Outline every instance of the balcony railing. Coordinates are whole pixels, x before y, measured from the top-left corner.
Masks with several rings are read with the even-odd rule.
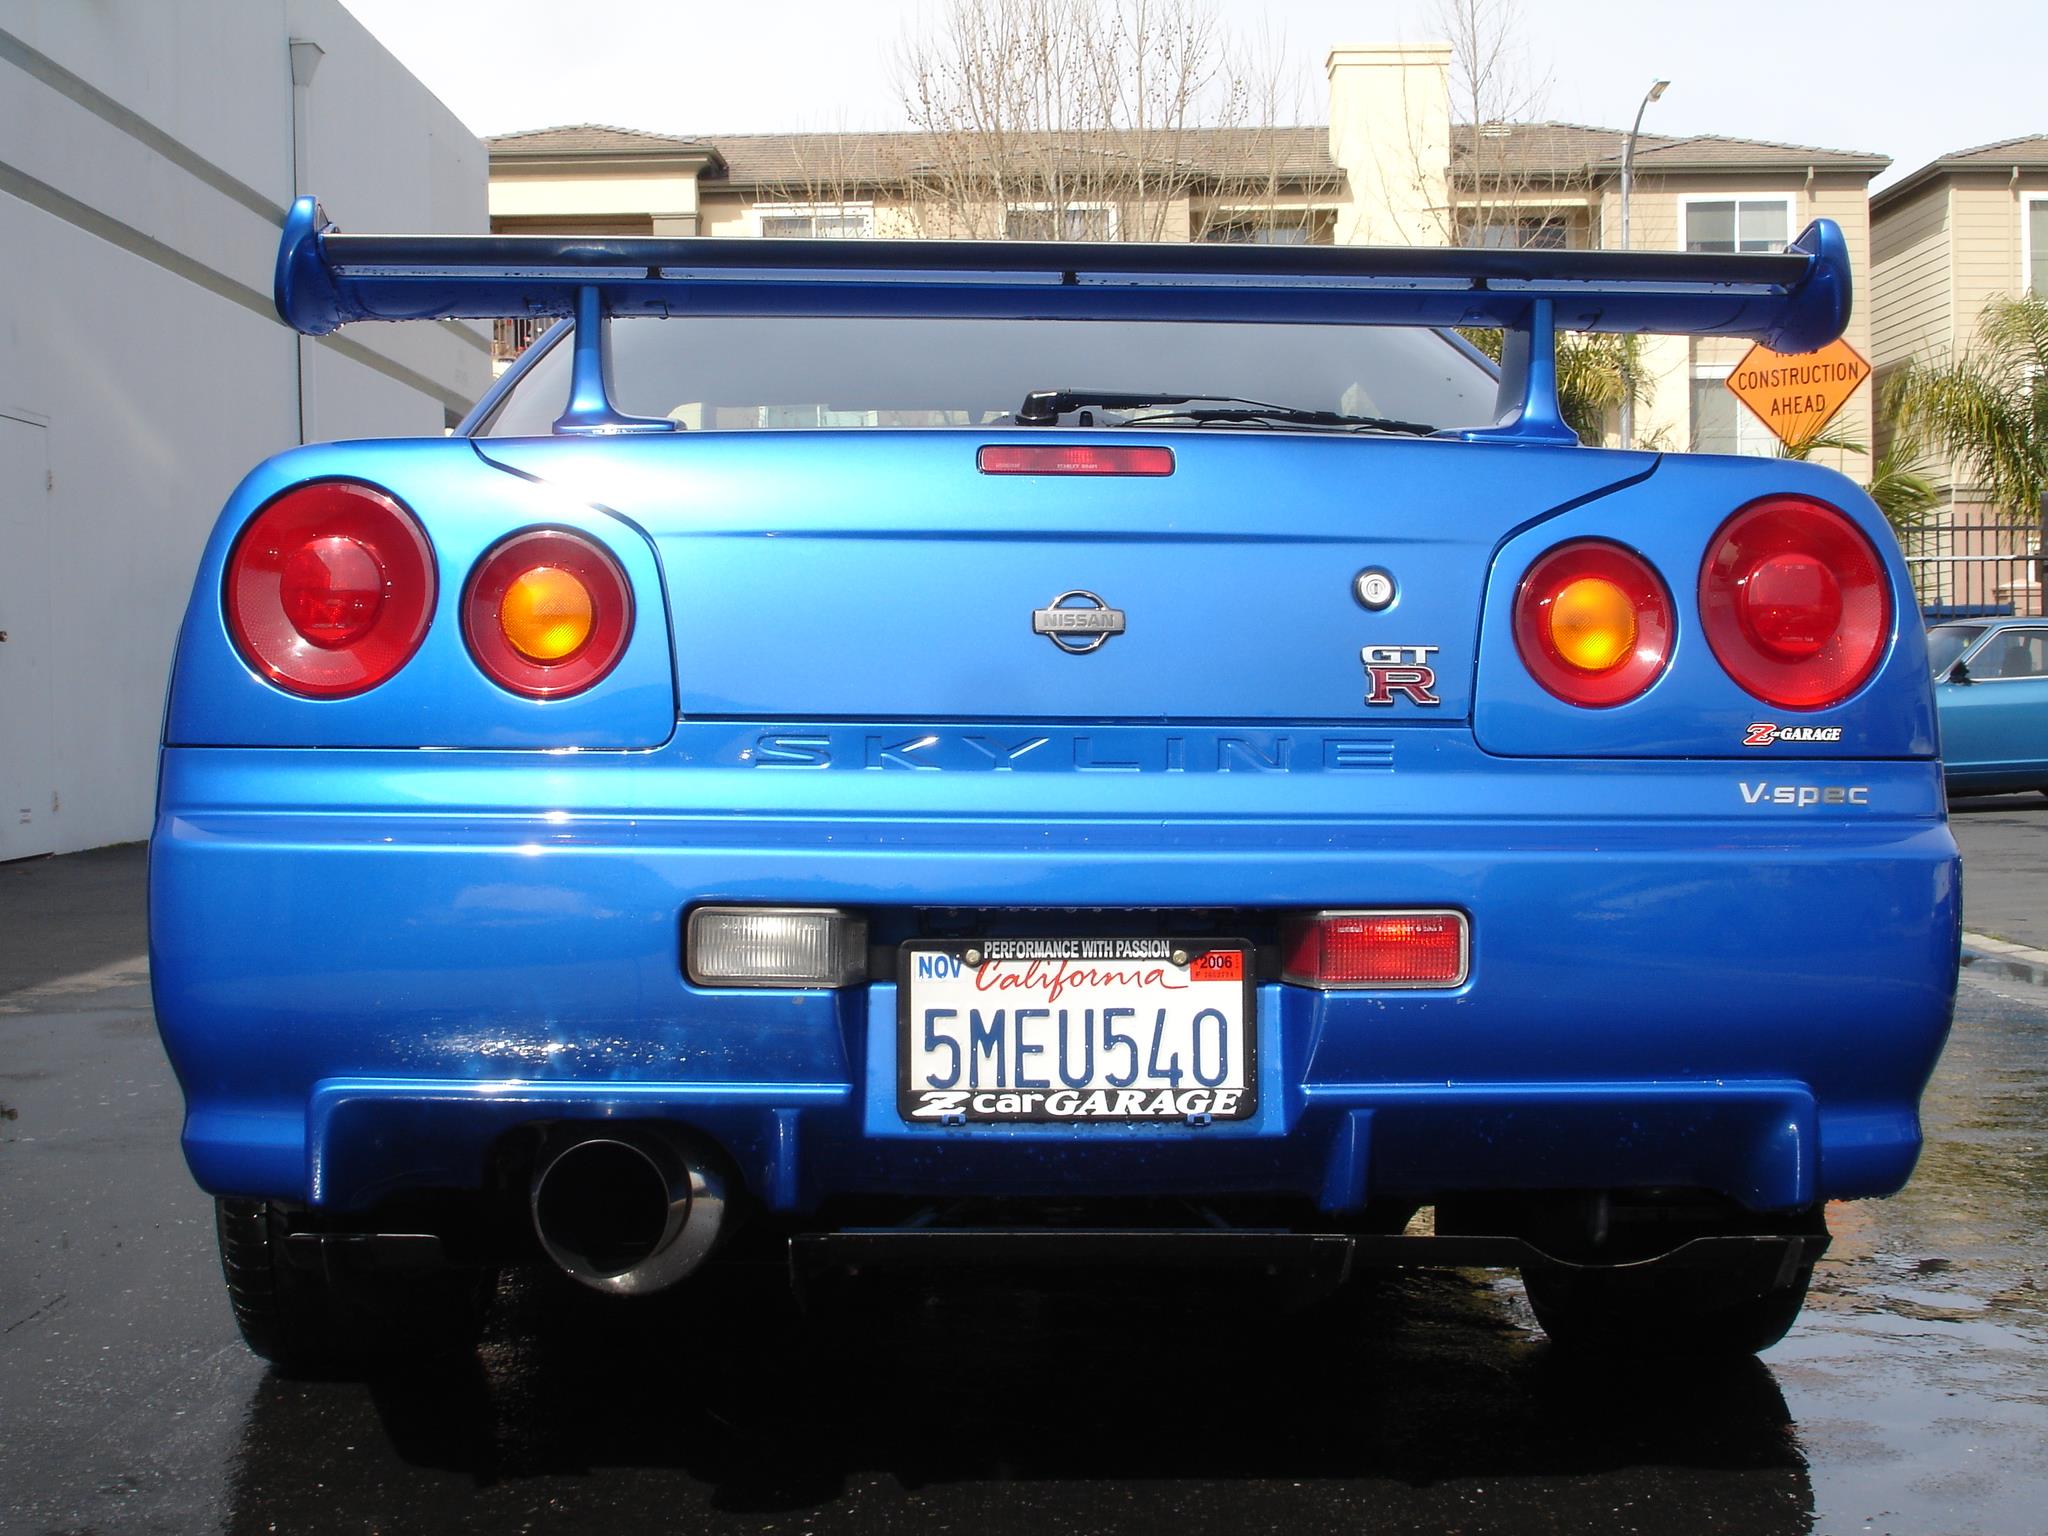
[[[530,317],[500,318],[493,322],[492,355],[494,363],[505,364],[513,360],[538,336],[556,322],[554,317]]]

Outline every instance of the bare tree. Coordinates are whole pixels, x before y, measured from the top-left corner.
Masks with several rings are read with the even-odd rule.
[[[1432,238],[1446,245],[1562,246],[1570,242],[1574,210],[1582,208],[1593,179],[1590,164],[1569,165],[1537,152],[1532,126],[1544,115],[1551,83],[1549,72],[1538,70],[1524,29],[1520,0],[1436,0],[1434,26],[1450,47],[1448,144],[1438,145],[1426,130],[1441,103],[1403,101],[1408,141],[1396,150],[1404,175],[1388,178],[1388,196],[1406,198],[1423,188],[1432,193],[1426,224]],[[1396,216],[1394,227],[1409,227],[1406,218]]]
[[[1285,40],[1264,26],[1248,37],[1229,33],[1205,0],[948,0],[934,21],[907,35],[897,54],[897,82],[912,128],[908,133],[792,135],[787,169],[759,187],[764,233],[836,233],[854,230],[927,237],[1167,240],[1213,238],[1307,240],[1327,237],[1344,180],[1327,160],[1325,128],[1293,126],[1303,117],[1299,84],[1287,63]]]
[[[1252,36],[1231,38],[1226,67],[1244,103],[1245,123],[1230,135],[1229,152],[1208,156],[1212,178],[1193,238],[1259,239],[1309,243],[1329,239],[1335,220],[1335,204],[1345,191],[1343,173],[1328,160],[1328,129],[1320,125],[1306,129],[1289,126],[1315,121],[1320,112],[1305,112],[1300,74],[1292,68],[1285,36],[1274,32],[1268,19]]]
[[[771,179],[762,181],[756,191],[764,235],[847,237],[882,233],[919,233],[914,229],[885,229],[877,226],[878,201],[900,195],[909,162],[906,135],[850,132],[842,126],[835,131],[799,132],[786,136],[787,165]]]
[[[1563,244],[1563,209],[1547,200],[1588,185],[1584,171],[1564,177],[1533,159],[1526,127],[1543,115],[1551,83],[1548,73],[1536,74],[1525,37],[1518,0],[1438,0],[1437,21],[1451,41],[1451,164],[1446,169],[1447,237],[1457,243]]]
[[[935,29],[909,37],[898,54],[898,84],[920,148],[906,188],[921,233],[944,236],[1159,240],[1192,238],[1191,200],[1235,178],[1253,188],[1277,189],[1281,166],[1262,134],[1261,114],[1278,100],[1278,86],[1247,73],[1251,66],[1204,0],[950,0]],[[1220,158],[1195,146],[1191,134],[1229,130],[1231,154]]]
[[[1603,140],[1588,140],[1585,160],[1536,150],[1550,84],[1548,72],[1538,70],[1526,40],[1519,0],[1437,0],[1436,22],[1451,44],[1450,164],[1443,168],[1444,201],[1436,223],[1445,244],[1560,248],[1592,238],[1590,198],[1596,179],[1590,151]],[[1632,335],[1559,335],[1557,342],[1559,389],[1565,416],[1586,442],[1600,442],[1625,397],[1639,409],[1651,403],[1652,387],[1642,368],[1640,339]],[[1491,350],[1492,337],[1476,337]]]

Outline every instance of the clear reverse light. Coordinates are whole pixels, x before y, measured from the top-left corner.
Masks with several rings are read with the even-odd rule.
[[[866,978],[866,922],[837,909],[745,907],[700,907],[689,915],[686,939],[686,968],[691,982],[703,986],[831,988],[857,984]]]

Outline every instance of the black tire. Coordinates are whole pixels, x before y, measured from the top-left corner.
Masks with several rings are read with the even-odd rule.
[[[1561,1350],[1590,1356],[1713,1359],[1755,1354],[1779,1342],[1794,1324],[1804,1303],[1812,1273],[1811,1265],[1801,1268],[1786,1285],[1764,1289],[1705,1271],[1574,1270],[1533,1266],[1523,1272],[1524,1285],[1536,1317],[1553,1344]]]
[[[496,1275],[471,1265],[388,1273],[371,1270],[337,1273],[287,1254],[283,1240],[290,1229],[281,1208],[266,1201],[223,1198],[216,1201],[216,1228],[224,1278],[238,1328],[250,1350],[289,1374],[356,1375],[473,1349],[479,1335]]]

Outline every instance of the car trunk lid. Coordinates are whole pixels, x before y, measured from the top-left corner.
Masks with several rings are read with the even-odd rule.
[[[893,431],[750,432],[478,441],[485,458],[627,517],[650,534],[662,559],[684,717],[937,722],[988,719],[1112,722],[1240,721],[1446,723],[1469,720],[1478,622],[1491,553],[1510,532],[1648,472],[1649,456],[1388,437],[1210,429],[1169,433]],[[1173,472],[1161,475],[985,474],[976,461],[983,444],[1133,444],[1170,447]],[[1382,571],[1393,593],[1377,611],[1359,596],[1358,579]]]

